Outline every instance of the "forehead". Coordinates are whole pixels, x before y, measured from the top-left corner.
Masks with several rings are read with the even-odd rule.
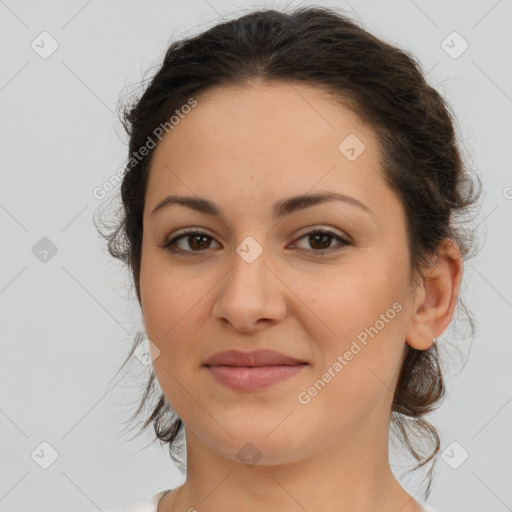
[[[213,88],[196,97],[197,103],[157,145],[153,159],[147,191],[146,201],[155,204],[166,193],[208,195],[209,190],[222,197],[217,201],[229,200],[235,190],[248,198],[268,198],[271,203],[281,197],[308,192],[315,186],[354,195],[365,202],[386,207],[385,183],[382,177],[381,162],[377,136],[355,113],[335,100],[322,89],[298,83],[279,82]]]
[[[271,150],[274,157],[280,145],[285,148],[295,145],[295,154],[309,149],[322,150],[334,149],[337,153],[337,145],[348,132],[356,134],[373,146],[375,135],[371,129],[364,124],[357,114],[341,104],[341,99],[335,101],[334,96],[319,88],[304,84],[288,82],[273,82],[271,83],[252,83],[245,86],[225,86],[212,88],[196,97],[197,104],[188,114],[180,116],[180,120],[168,136],[164,136],[168,143],[160,146],[185,144],[189,148],[201,149],[206,145],[210,151],[213,144],[218,152],[233,154],[242,151],[245,155],[264,149],[267,155]],[[296,145],[302,142],[308,142],[300,147]]]

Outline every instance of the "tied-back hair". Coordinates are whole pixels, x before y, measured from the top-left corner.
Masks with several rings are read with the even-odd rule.
[[[253,11],[238,18],[218,23],[201,33],[171,43],[159,68],[141,94],[122,108],[122,123],[129,137],[129,156],[143,147],[156,128],[167,122],[172,114],[191,99],[214,87],[279,82],[306,84],[323,90],[335,101],[352,110],[375,131],[379,143],[384,177],[405,208],[412,282],[421,279],[421,271],[428,268],[432,257],[440,254],[441,242],[447,238],[456,242],[465,261],[473,256],[475,238],[469,215],[477,204],[480,193],[480,181],[476,175],[477,186],[463,162],[455,131],[456,121],[449,106],[437,91],[428,84],[419,64],[411,54],[376,37],[340,11],[324,7],[301,7],[289,12],[270,9]],[[429,497],[433,470],[440,447],[440,439],[434,426],[424,416],[439,406],[445,395],[445,385],[439,357],[438,341],[425,351],[407,346],[390,413],[392,430],[417,463],[414,470],[431,462],[425,496]],[[145,193],[153,148],[147,155],[127,165],[121,187],[121,207],[118,213],[118,221],[110,232],[100,234],[107,240],[109,253],[129,267],[140,305],[141,300],[139,286]],[[152,370],[133,420],[153,401],[140,433],[152,423],[156,437],[168,446],[171,457],[177,465],[184,465],[180,444],[183,440],[183,423],[168,404]],[[129,361],[145,337],[139,332],[121,368]],[[472,337],[475,323],[459,296],[459,305],[469,321]]]

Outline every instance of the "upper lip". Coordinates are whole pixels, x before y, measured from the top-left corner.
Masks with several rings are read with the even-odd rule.
[[[216,366],[220,365],[233,366],[262,366],[285,365],[294,365],[306,363],[306,362],[280,353],[272,350],[259,350],[251,352],[243,352],[236,350],[227,350],[229,351],[218,352],[206,360],[202,365],[209,366]]]

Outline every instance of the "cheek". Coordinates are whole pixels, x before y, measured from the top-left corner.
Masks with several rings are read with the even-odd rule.
[[[380,265],[375,263],[375,257],[372,264],[365,265],[361,260],[361,268],[350,267],[335,269],[328,275],[313,280],[301,278],[297,295],[308,298],[304,302],[312,313],[307,315],[311,320],[307,328],[319,348],[320,367],[319,371],[325,370],[334,364],[340,355],[348,362],[343,371],[358,382],[368,378],[370,368],[388,382],[394,372],[404,346],[405,318],[405,279],[403,279],[404,266],[400,272],[390,261],[381,260]],[[356,372],[345,371],[350,367],[357,367]]]
[[[194,272],[193,266],[170,265],[164,253],[149,250],[142,260],[140,281],[141,287],[141,299],[146,335],[159,350],[158,356],[154,361],[155,372],[164,389],[172,396],[179,392],[179,385],[169,375],[174,375],[179,382],[193,381],[192,373],[198,370],[200,363],[198,358],[197,347],[199,343],[201,326],[206,322],[208,313],[205,303],[208,293],[214,285],[214,279],[211,283],[207,275],[198,275],[197,268]]]
[[[147,332],[151,331],[155,339],[162,343],[167,337],[172,335],[182,319],[181,326],[190,321],[188,314],[204,293],[204,286],[197,286],[193,279],[188,278],[182,267],[170,265],[168,260],[165,259],[165,251],[148,249],[142,259],[140,279],[141,300],[142,310]]]
[[[303,299],[304,303],[316,316],[319,323],[323,323],[324,327],[321,332],[325,334],[329,333],[334,337],[345,339],[349,336],[355,336],[366,327],[370,327],[396,303],[402,305],[404,297],[404,287],[398,274],[394,274],[391,269],[380,266],[371,265],[358,271],[351,267],[336,269],[322,277],[317,275],[309,279],[302,276],[297,281],[297,295]],[[395,306],[394,311],[389,312],[388,316],[396,317],[395,313],[399,306]]]
[[[190,396],[200,396],[199,390],[195,389],[195,374],[199,369],[197,346],[193,341],[197,339],[197,330],[200,323],[198,316],[201,312],[200,299],[204,294],[198,287],[188,283],[179,267],[173,269],[167,264],[158,263],[158,258],[147,257],[141,268],[141,298],[144,322],[147,336],[155,346],[153,364],[155,375],[167,400],[180,417],[188,419],[189,410],[194,409],[194,402]]]

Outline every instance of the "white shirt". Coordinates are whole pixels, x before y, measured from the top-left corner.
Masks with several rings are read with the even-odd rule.
[[[171,490],[166,490],[160,492],[153,497],[149,502],[136,504],[127,508],[115,512],[157,512],[158,504],[163,495]],[[433,509],[423,505],[423,512],[438,512]]]
[[[151,500],[145,503],[138,503],[133,505],[128,508],[121,509],[115,512],[157,512],[158,504],[163,495],[171,490],[166,490],[160,492],[151,498]]]

